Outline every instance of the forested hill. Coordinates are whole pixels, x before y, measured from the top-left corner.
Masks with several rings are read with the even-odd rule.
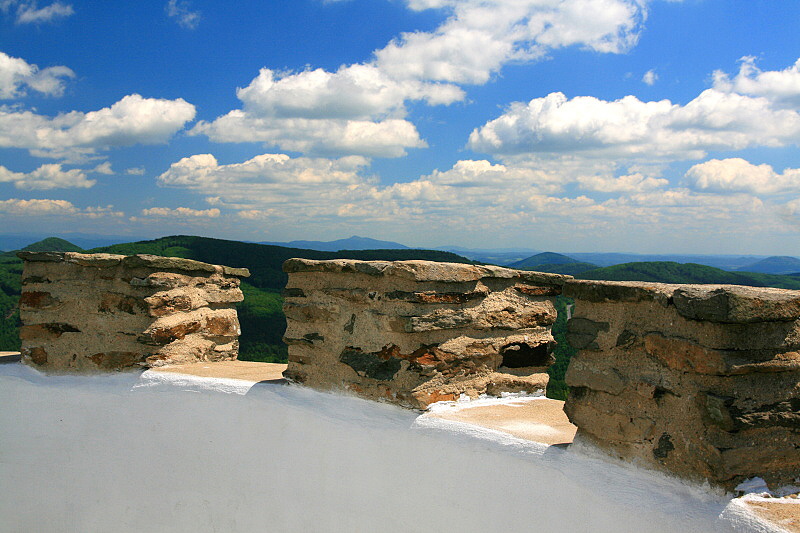
[[[730,272],[708,266],[690,263],[660,262],[635,262],[590,270],[575,276],[581,279],[620,281],[638,281],[672,283],[713,284],[727,284],[772,287],[800,290],[800,276],[767,274],[750,272]]]
[[[344,258],[366,260],[408,260],[413,259],[461,263],[472,263],[467,259],[451,252],[411,249],[365,250],[344,250],[336,252],[328,252],[192,236],[171,236],[153,240],[122,244],[93,249],[91,253],[101,252],[130,255],[135,254],[147,254],[182,257],[210,263],[236,267],[247,267],[252,275],[246,281],[255,287],[279,290],[284,287],[287,279],[281,268],[285,260],[295,257],[320,260]]]

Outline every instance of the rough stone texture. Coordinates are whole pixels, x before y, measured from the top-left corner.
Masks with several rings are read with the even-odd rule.
[[[117,370],[131,367],[152,366],[199,361],[234,360],[238,355],[239,324],[234,304],[243,300],[238,278],[249,275],[246,269],[234,269],[186,259],[144,255],[130,256],[65,252],[20,252],[18,256],[25,261],[20,301],[22,362],[57,372],[83,372]]]
[[[551,302],[568,276],[519,271],[502,268],[421,261],[388,262],[344,260],[318,261],[292,258],[283,265],[290,278],[284,294],[287,325],[285,340],[289,347],[289,365],[285,375],[288,379],[321,389],[346,389],[365,397],[393,402],[407,407],[422,408],[436,401],[457,399],[461,394],[476,396],[483,393],[496,394],[506,391],[542,391],[547,383],[546,369],[553,361],[550,352],[554,342],[549,330],[555,319],[555,309]]]
[[[571,421],[578,426],[578,440],[588,441],[625,460],[732,489],[742,480],[759,475],[775,487],[800,479],[800,292],[777,289],[705,285],[675,285],[567,280],[562,288],[565,295],[575,299],[574,313],[568,324],[568,340],[580,352],[572,359],[566,377],[571,393],[564,407]]]

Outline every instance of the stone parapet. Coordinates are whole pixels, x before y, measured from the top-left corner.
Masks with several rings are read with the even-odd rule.
[[[800,481],[800,291],[716,285],[672,285],[632,282],[608,282],[567,280],[564,285],[564,295],[575,299],[574,312],[568,324],[568,342],[579,351],[569,364],[566,379],[571,391],[564,410],[578,429],[578,438],[598,446],[623,459],[731,489],[744,479],[760,476],[775,486]]]
[[[554,341],[549,329],[557,316],[552,302],[569,276],[528,272],[495,267],[416,261],[383,262],[379,261],[289,259],[283,267],[290,277],[284,294],[287,323],[285,341],[289,346],[289,364],[285,377],[318,389],[346,389],[368,398],[387,401],[418,409],[436,401],[457,399],[461,394],[476,396],[483,393],[498,394],[505,391],[543,391],[547,383],[546,369],[553,361],[550,352]]]
[[[92,372],[200,361],[232,360],[238,357],[238,338],[240,331],[235,305],[243,299],[238,277],[250,276],[247,270],[214,265],[187,259],[145,255],[84,254],[71,252],[21,252],[17,255],[25,261],[20,302],[22,358],[25,363],[55,372]]]

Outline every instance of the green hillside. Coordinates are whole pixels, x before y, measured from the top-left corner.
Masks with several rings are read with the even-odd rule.
[[[29,245],[21,250],[26,251],[39,252],[44,251],[71,252],[83,252],[84,250],[68,241],[57,237],[50,237]]]
[[[247,267],[252,275],[246,281],[254,287],[282,290],[288,277],[281,270],[282,265],[287,259],[295,257],[320,260],[342,258],[369,260],[400,260],[417,259],[446,262],[471,263],[468,259],[450,252],[409,249],[369,250],[346,250],[335,252],[328,252],[209,238],[190,236],[172,236],[153,240],[122,244],[93,249],[93,253],[100,252],[130,255],[135,254],[147,254],[182,257],[217,264],[221,264],[234,267]]]
[[[286,284],[287,276],[282,270],[282,264],[289,258],[298,257],[319,260],[341,258],[368,260],[397,260],[418,259],[449,262],[470,263],[468,259],[449,252],[407,249],[371,250],[328,252],[191,236],[172,236],[153,240],[115,245],[91,250],[97,252],[124,254],[147,254],[182,257],[215,264],[248,268],[252,275],[241,283],[246,300],[238,306],[239,319],[242,327],[242,335],[240,339],[240,359],[245,360],[271,362],[286,362],[287,349],[282,339],[286,326],[280,293]]]
[[[585,272],[592,270],[597,269],[597,265],[591,263],[577,262],[571,263],[543,264],[526,268],[522,268],[522,270],[527,270],[541,272],[563,274],[577,276]]]
[[[731,284],[753,286],[766,286],[800,290],[800,278],[792,276],[755,273],[749,272],[730,272],[712,267],[692,263],[656,262],[634,262],[591,270],[575,276],[581,279],[618,281],[640,281],[670,283],[716,284]]]
[[[578,263],[579,261],[565,255],[551,252],[543,252],[513,263],[512,263],[507,266],[510,268],[536,270],[536,267],[543,265],[552,265],[563,264]]]

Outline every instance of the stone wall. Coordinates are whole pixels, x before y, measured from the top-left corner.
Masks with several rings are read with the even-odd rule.
[[[571,392],[564,409],[578,429],[578,438],[592,443],[621,458],[732,489],[744,479],[760,475],[773,485],[800,482],[800,292],[778,289],[704,285],[668,285],[626,282],[571,281],[564,285],[564,294],[575,299],[574,313],[568,324],[568,340],[579,352],[570,363],[566,377]]]
[[[460,395],[497,394],[504,391],[544,391],[547,381],[546,367],[552,363],[550,327],[557,316],[551,299],[559,293],[566,276],[518,271],[502,268],[419,261],[390,262],[343,260],[321,261],[291,259],[283,265],[290,278],[284,294],[287,325],[285,341],[289,346],[289,365],[285,377],[319,389],[347,389],[370,399],[380,399],[420,409],[435,401],[457,399]]]
[[[55,372],[79,372],[117,370],[131,367],[156,366],[176,363],[237,359],[240,331],[235,304],[243,299],[238,278],[250,275],[246,269],[234,269],[185,259],[143,255],[132,256],[49,252],[19,252],[19,257],[25,260],[20,301],[22,356],[25,363]]]
[[[578,438],[624,460],[731,489],[744,479],[760,475],[773,485],[800,483],[800,292],[766,288],[585,281],[562,276],[490,267],[411,261],[400,262],[316,261],[290,259],[283,267],[290,274],[285,296],[289,353],[288,379],[321,389],[347,389],[365,397],[421,409],[437,400],[453,400],[459,395],[542,390],[546,385],[555,312],[551,299],[561,293],[575,300],[567,338],[578,353],[570,362],[566,378],[571,391],[564,410],[578,429]]]

